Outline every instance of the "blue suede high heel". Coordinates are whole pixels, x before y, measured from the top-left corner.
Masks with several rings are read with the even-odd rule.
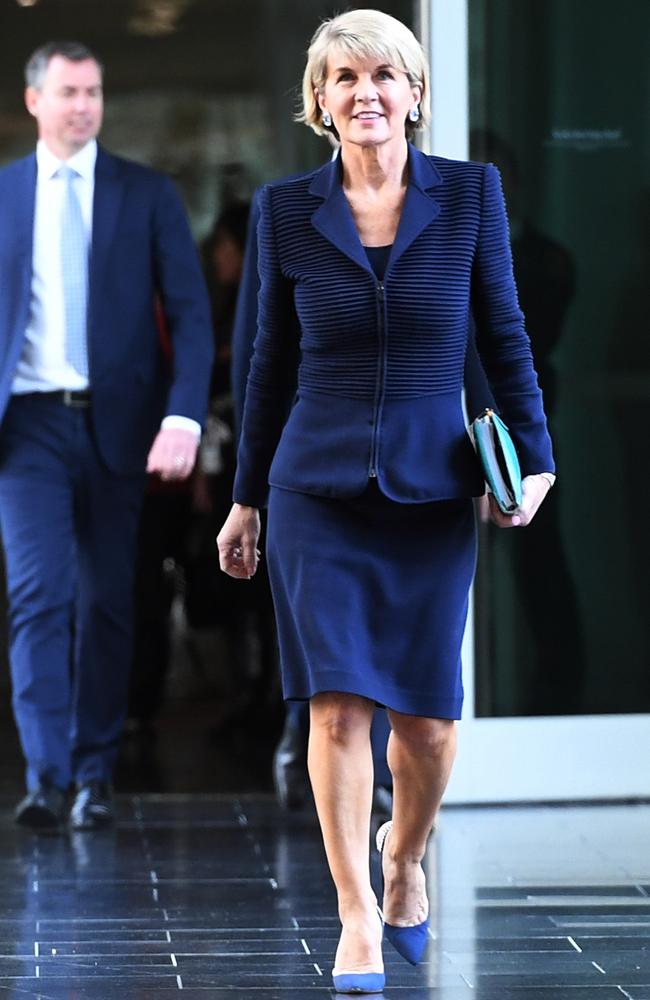
[[[333,969],[332,976],[334,988],[337,993],[346,994],[374,994],[383,992],[385,984],[385,974],[377,972],[363,973]]]
[[[375,994],[383,992],[385,984],[385,975],[383,971],[361,972],[350,970],[342,970],[335,967],[332,971],[333,984],[336,992],[343,994]],[[377,912],[383,928],[383,917],[378,905]]]
[[[384,930],[385,936],[399,954],[412,965],[417,965],[422,959],[427,945],[429,934],[429,922],[428,917],[419,924],[411,926],[397,926],[384,922]],[[379,828],[376,835],[376,844],[378,852],[382,855],[387,836],[392,826],[392,822],[388,821]]]

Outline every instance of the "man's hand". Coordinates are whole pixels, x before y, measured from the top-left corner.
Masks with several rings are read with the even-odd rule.
[[[186,479],[192,471],[195,463],[199,441],[197,435],[190,430],[171,428],[162,428],[157,435],[148,456],[147,465],[147,473],[158,473],[161,479],[165,481]]]

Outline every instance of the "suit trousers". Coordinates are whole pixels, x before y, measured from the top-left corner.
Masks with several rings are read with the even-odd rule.
[[[101,462],[93,436],[89,409],[65,406],[57,396],[36,393],[12,398],[0,428],[0,529],[5,552],[9,617],[9,645],[14,713],[26,762],[28,789],[45,780],[65,789],[71,781],[110,780],[126,711],[132,644],[133,589],[136,532],[144,487],[144,475],[125,477],[110,472]]]

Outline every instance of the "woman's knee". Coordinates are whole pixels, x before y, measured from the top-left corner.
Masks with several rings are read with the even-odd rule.
[[[412,754],[433,758],[444,757],[449,750],[455,746],[456,729],[454,720],[401,716],[397,718],[391,713],[391,723],[394,737]]]
[[[314,696],[310,702],[310,728],[333,743],[344,746],[361,737],[368,738],[374,706],[372,702],[359,696],[336,692],[326,692]]]

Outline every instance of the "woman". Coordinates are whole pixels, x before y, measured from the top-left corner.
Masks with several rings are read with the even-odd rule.
[[[384,985],[381,920],[370,881],[368,852],[372,775],[368,733],[376,702],[387,706],[391,724],[388,758],[393,777],[393,824],[380,832],[384,886],[382,909],[386,935],[405,958],[417,963],[426,945],[428,906],[422,860],[454,758],[455,722],[461,710],[460,648],[476,554],[472,498],[484,492],[483,478],[464,425],[461,397],[469,311],[473,311],[478,349],[498,406],[517,444],[525,478],[523,503],[511,517],[492,507],[492,517],[502,528],[528,524],[552,483],[554,466],[541,398],[513,281],[506,220],[498,174],[493,166],[424,156],[407,141],[427,120],[428,74],[422,49],[408,28],[380,11],[352,10],[322,24],[313,38],[304,75],[302,120],[320,134],[334,132],[342,145],[339,158],[316,172],[265,188],[259,230],[261,291],[258,335],[250,372],[232,510],[218,538],[221,569],[233,576],[250,579],[257,566],[258,512],[270,486],[267,552],[278,622],[285,698],[310,700],[309,770],[329,864],[336,887],[342,928],[333,975],[339,992],[378,992]]]

